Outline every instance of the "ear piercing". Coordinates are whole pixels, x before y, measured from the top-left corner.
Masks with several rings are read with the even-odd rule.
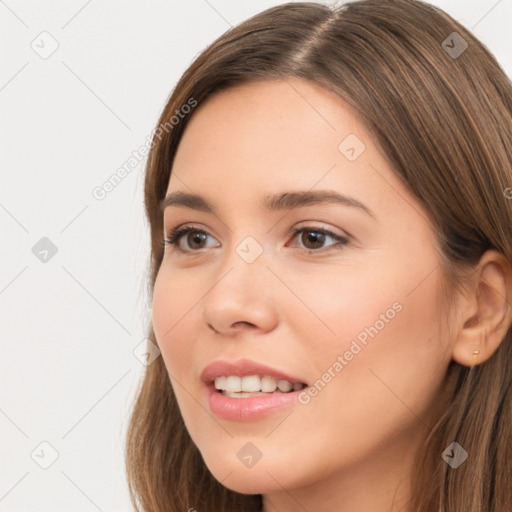
[[[477,349],[478,350],[473,350],[472,354],[473,353],[474,360],[475,359],[478,357],[480,351]]]

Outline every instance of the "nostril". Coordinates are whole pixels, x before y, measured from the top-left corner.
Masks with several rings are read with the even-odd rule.
[[[254,327],[254,324],[250,323],[246,321],[238,321],[240,322],[235,322],[233,325],[233,327],[241,325],[246,325],[250,327]]]

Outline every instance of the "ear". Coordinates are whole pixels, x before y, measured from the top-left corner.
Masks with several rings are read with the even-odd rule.
[[[512,321],[512,268],[506,258],[496,250],[488,250],[483,254],[472,275],[470,291],[460,301],[458,307],[458,334],[454,342],[452,356],[455,361],[465,366],[474,366],[484,362],[490,358],[498,348],[503,340]]]

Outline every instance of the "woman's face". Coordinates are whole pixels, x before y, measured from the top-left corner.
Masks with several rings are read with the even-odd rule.
[[[154,331],[187,428],[213,476],[225,486],[241,493],[260,493],[305,506],[315,494],[315,505],[341,495],[346,505],[363,501],[376,510],[392,497],[401,479],[407,476],[415,449],[428,432],[430,415],[439,399],[450,358],[450,343],[439,312],[441,273],[433,234],[424,209],[395,174],[354,112],[340,98],[310,82],[297,79],[246,84],[218,93],[197,109],[186,129],[175,157],[167,193],[199,194],[214,210],[213,214],[189,203],[169,205],[164,212],[164,232],[186,225],[197,230],[182,236],[174,246],[168,245],[154,286],[153,309]],[[248,375],[272,376],[272,370],[236,366],[241,358],[263,364],[308,386],[290,395],[282,407],[269,409],[270,402],[283,399],[285,394],[244,398],[230,397],[213,391],[212,375],[235,376],[240,368]],[[352,198],[343,202],[284,202],[285,209],[264,207],[264,197],[323,191]],[[219,360],[234,363],[234,370],[213,369],[206,384],[201,378],[206,365]],[[261,381],[245,378],[247,384]]]

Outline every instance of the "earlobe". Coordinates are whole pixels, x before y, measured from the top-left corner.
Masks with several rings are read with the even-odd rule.
[[[452,357],[459,364],[470,367],[480,364],[486,361],[496,352],[503,340],[512,322],[512,308],[510,302],[512,294],[512,268],[510,264],[502,254],[494,250],[488,250],[482,256],[473,274],[472,292],[461,301],[459,315],[461,325],[458,329],[458,333],[453,345]]]

